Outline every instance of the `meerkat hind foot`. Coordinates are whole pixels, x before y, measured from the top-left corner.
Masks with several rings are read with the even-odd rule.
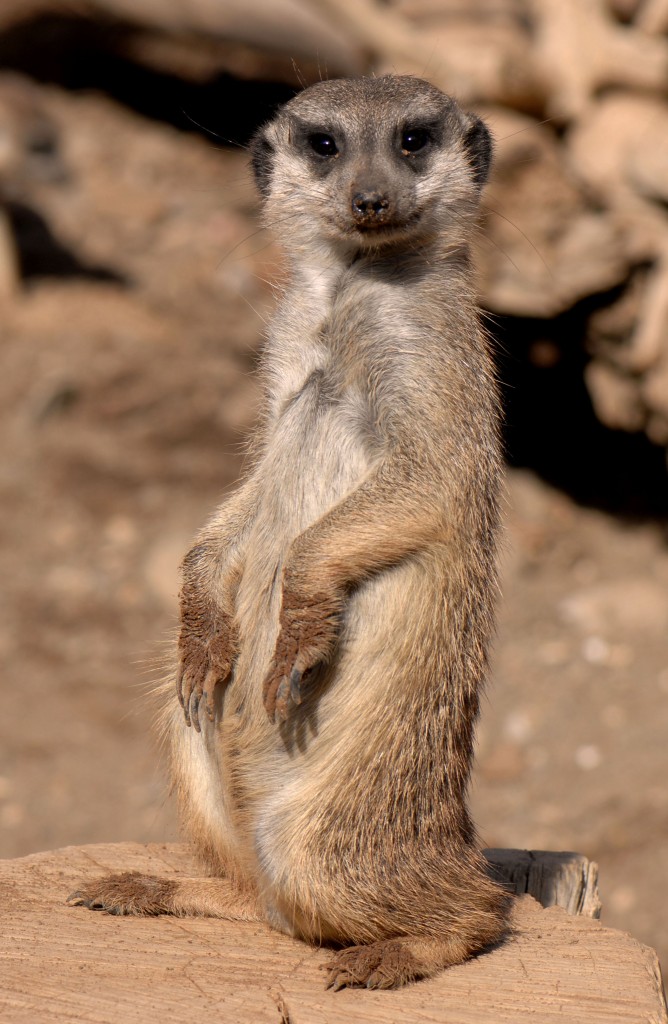
[[[68,897],[67,902],[69,906],[84,906],[91,910],[102,911],[114,915],[154,916],[158,915],[215,917],[231,920],[262,920],[261,915],[253,897],[242,893],[228,878],[163,878],[129,872],[108,876],[86,883]]]
[[[414,981],[433,976],[445,968],[463,962],[478,950],[464,939],[453,936],[442,938],[419,936],[376,941],[367,945],[359,945],[340,949],[324,967],[329,973],[326,987],[336,991],[346,987],[365,987],[369,989],[382,989],[397,988]]]

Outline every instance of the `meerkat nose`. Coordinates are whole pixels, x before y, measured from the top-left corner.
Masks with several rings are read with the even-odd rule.
[[[352,209],[353,215],[357,221],[367,223],[384,219],[389,209],[390,203],[389,199],[384,195],[378,192],[360,192],[352,197]]]

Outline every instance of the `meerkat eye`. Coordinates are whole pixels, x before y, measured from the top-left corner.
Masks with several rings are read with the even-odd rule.
[[[318,155],[322,157],[333,157],[339,153],[334,137],[325,133],[314,133],[308,136],[308,142],[311,149]]]
[[[430,140],[429,133],[424,129],[416,128],[414,129],[408,129],[403,132],[401,136],[401,150],[404,155],[417,152],[425,148]]]

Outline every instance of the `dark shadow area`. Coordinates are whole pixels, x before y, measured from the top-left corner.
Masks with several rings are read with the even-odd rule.
[[[55,238],[45,220],[34,210],[18,202],[8,202],[4,208],[15,237],[21,278],[25,281],[38,277],[80,278],[124,284],[129,283],[125,277],[112,269],[83,262]]]
[[[100,91],[145,117],[171,125],[183,131],[200,133],[211,142],[245,146],[257,128],[270,118],[275,108],[295,95],[295,89],[287,84],[242,80],[222,72],[203,84],[160,72],[129,59],[123,52],[136,29],[126,24],[116,22],[96,23],[72,16],[42,15],[17,24],[0,34],[0,67],[25,74],[38,81],[55,84],[72,91],[89,90]]]
[[[566,313],[550,321],[495,316],[491,329],[497,340],[497,365],[502,386],[506,418],[505,440],[508,460],[513,466],[530,468],[551,484],[568,493],[580,503],[625,516],[668,518],[668,476],[664,449],[654,445],[643,435],[608,429],[596,418],[582,373],[588,360],[585,350],[586,321],[594,309],[609,302],[609,295],[585,300]],[[547,362],[536,356],[543,350],[552,355]]]

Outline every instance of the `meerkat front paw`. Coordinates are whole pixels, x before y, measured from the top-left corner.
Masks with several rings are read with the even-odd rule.
[[[329,661],[337,641],[340,626],[341,602],[330,594],[321,594],[306,598],[284,589],[280,621],[280,629],[272,662],[263,686],[263,698],[266,711],[272,720],[286,721],[290,704],[297,705],[301,703],[308,674],[318,665]]]
[[[227,682],[238,652],[238,638],[236,625],[232,616],[217,605],[212,597],[197,583],[186,580],[181,591],[181,627],[178,644],[179,654],[179,665],[176,682],[177,693],[187,724],[201,732],[199,716],[201,705],[211,721],[214,717],[214,692],[217,685]]]

